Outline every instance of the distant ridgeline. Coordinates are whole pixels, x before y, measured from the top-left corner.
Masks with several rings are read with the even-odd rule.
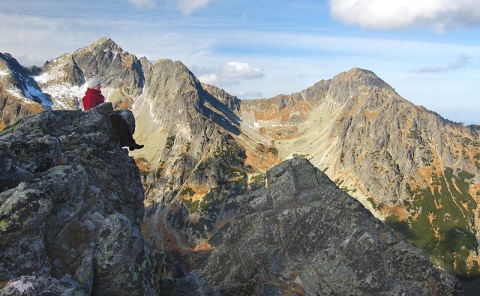
[[[477,279],[480,275],[480,258],[478,253],[480,238],[480,126],[454,123],[420,106],[416,106],[398,95],[393,88],[369,71],[355,68],[296,93],[265,99],[241,100],[214,86],[203,84],[180,61],[160,60],[154,64],[124,51],[109,38],[102,38],[91,45],[48,62],[43,67],[23,68],[9,55],[0,55],[0,95],[1,129],[27,114],[38,113],[45,109],[79,109],[87,77],[96,76],[103,82],[102,90],[115,109],[130,109],[136,119],[135,139],[146,147],[132,153],[139,167],[144,188],[146,210],[142,231],[152,249],[157,270],[169,262],[181,262],[183,267],[177,267],[177,273],[157,274],[157,279],[180,277],[199,267],[214,251],[222,248],[240,208],[253,192],[268,190],[267,171],[290,158],[304,158],[323,172],[339,187],[362,203],[369,211],[392,227],[396,234],[422,247],[435,265],[463,279]]]

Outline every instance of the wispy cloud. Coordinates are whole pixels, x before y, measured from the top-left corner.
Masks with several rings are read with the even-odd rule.
[[[468,27],[480,25],[480,7],[477,0],[460,0],[456,1],[446,0],[430,0],[426,1],[410,0],[369,0],[365,1],[361,0],[329,0],[330,10],[332,16],[345,23],[373,29],[385,30],[400,29],[412,26],[423,26],[432,27],[439,31],[443,31],[460,26],[464,26]]]
[[[136,8],[139,9],[151,9],[156,7],[156,0],[127,0],[128,2]]]
[[[200,9],[205,8],[209,5],[212,0],[178,0],[177,5],[178,9],[185,15],[189,15],[195,11]]]
[[[435,73],[448,72],[454,70],[460,69],[466,67],[469,62],[470,62],[471,58],[471,57],[464,55],[460,55],[457,60],[450,64],[442,67],[434,66],[425,67],[417,70],[414,70],[414,72],[419,73]]]

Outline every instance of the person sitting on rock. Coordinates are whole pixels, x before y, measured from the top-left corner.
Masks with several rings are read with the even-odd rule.
[[[114,113],[110,114],[110,119],[114,128],[117,132],[119,136],[120,140],[120,145],[123,147],[129,147],[130,151],[143,148],[145,145],[140,145],[136,143],[133,137],[129,127],[126,121],[118,114]],[[93,77],[88,80],[87,85],[87,90],[82,100],[85,112],[105,102],[105,99],[101,92],[101,83],[99,79]]]

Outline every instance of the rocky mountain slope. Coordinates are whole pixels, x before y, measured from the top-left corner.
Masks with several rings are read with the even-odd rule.
[[[12,68],[12,63],[0,65],[0,81],[6,86],[0,97],[5,103],[2,111],[8,123],[27,113],[35,113],[23,105],[13,113],[11,96],[15,93],[25,101],[32,102],[22,85],[10,83],[21,70],[36,83],[33,88],[52,102],[48,109],[76,109],[85,89],[84,80],[95,74],[104,82],[103,92],[116,108],[126,108],[132,111],[137,121],[135,139],[147,147],[133,153],[140,171],[145,192],[146,213],[142,231],[154,252],[157,271],[174,258],[182,262],[181,275],[191,271],[220,245],[246,195],[266,186],[266,170],[294,156],[306,158],[344,190],[355,197],[376,216],[387,222],[398,234],[423,247],[435,264],[458,276],[475,278],[479,273],[478,243],[480,239],[480,211],[477,206],[479,197],[479,156],[478,127],[453,123],[400,97],[393,88],[369,71],[356,68],[327,80],[320,81],[311,87],[298,93],[257,100],[240,100],[213,86],[203,84],[179,61],[161,60],[153,65],[144,58],[139,59],[123,50],[110,39],[103,38],[89,46],[46,63],[43,67],[34,69]]]

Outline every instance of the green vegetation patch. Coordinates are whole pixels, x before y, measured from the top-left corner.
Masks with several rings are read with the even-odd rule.
[[[261,154],[263,155],[267,154],[271,154],[275,156],[278,156],[278,149],[274,146],[268,146],[268,147],[263,144],[260,143],[256,145],[255,150],[256,152]]]
[[[166,143],[165,148],[169,150],[173,147],[175,140],[175,136],[170,136],[167,138],[167,142]]]
[[[251,176],[250,179],[249,189],[253,191],[262,188],[264,188],[266,183],[266,174],[262,173],[263,174],[259,174]]]
[[[199,206],[200,202],[199,200],[193,201],[191,198],[187,200],[185,199],[184,198],[183,202],[188,209],[189,209],[190,213],[194,213],[198,211],[199,211]]]
[[[195,223],[191,224],[193,231],[200,235],[203,239],[207,239],[207,233],[211,233],[213,230],[214,226],[213,222],[203,217],[202,217]]]
[[[181,194],[183,195],[187,195],[191,197],[195,195],[196,192],[191,188],[188,187],[186,188],[183,190],[182,190]]]
[[[418,215],[416,219],[410,218],[406,221],[398,221],[393,215],[387,218],[386,223],[402,236],[425,249],[435,262],[439,262],[447,271],[461,277],[466,276],[480,276],[480,269],[476,266],[468,270],[465,263],[470,250],[477,250],[477,245],[473,227],[471,223],[474,217],[477,202],[468,194],[469,186],[474,175],[467,172],[458,170],[455,175],[453,168],[446,168],[443,175],[439,178],[432,173],[432,184],[437,189],[433,192],[428,188],[411,192],[415,199],[408,205],[412,209],[416,209]]]

